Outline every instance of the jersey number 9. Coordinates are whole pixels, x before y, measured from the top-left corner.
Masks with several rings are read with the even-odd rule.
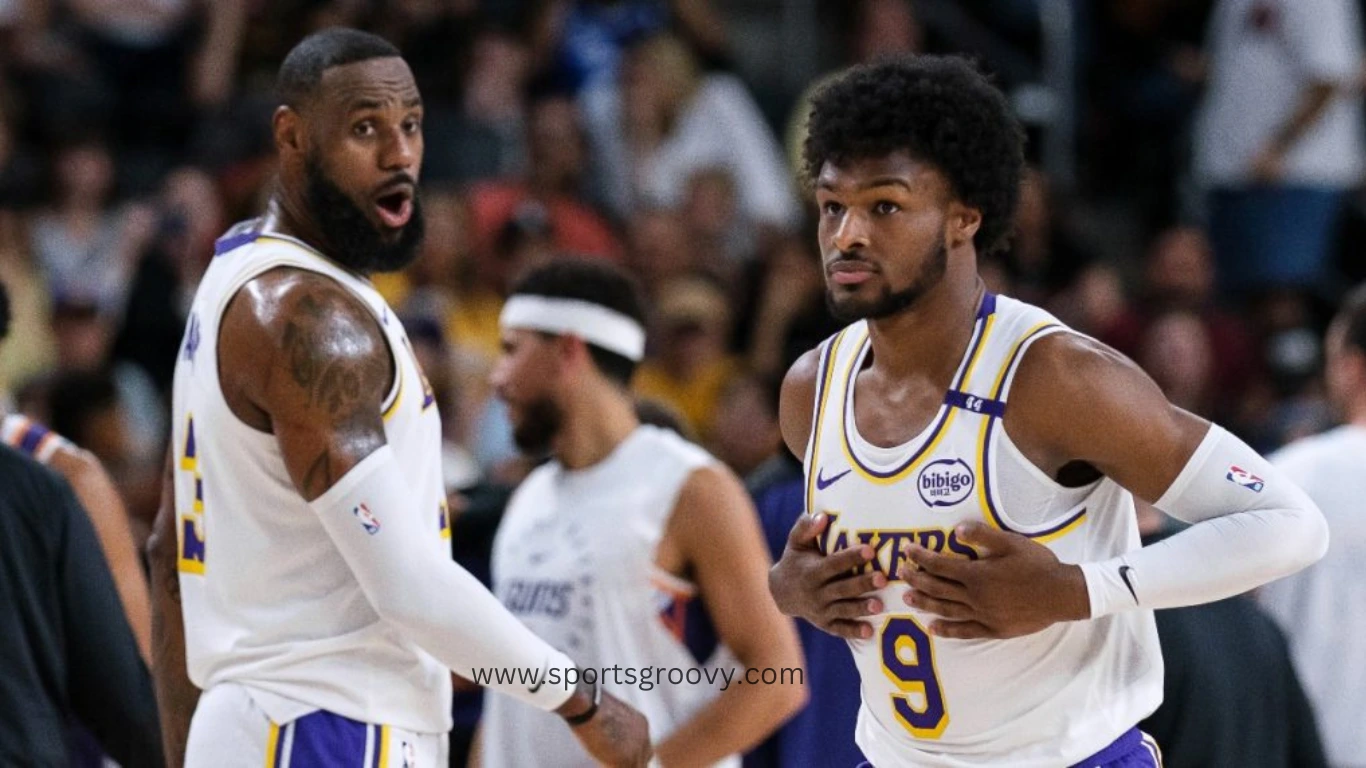
[[[944,698],[936,675],[931,640],[925,629],[911,616],[891,616],[884,624],[881,635],[881,654],[884,673],[902,693],[891,695],[893,709],[897,720],[916,738],[935,739],[940,737],[949,721]]]

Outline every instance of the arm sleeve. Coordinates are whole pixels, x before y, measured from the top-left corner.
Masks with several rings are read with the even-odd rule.
[[[450,559],[446,545],[438,540],[435,528],[425,527],[391,447],[384,446],[364,459],[311,505],[377,613],[457,674],[548,712],[563,704],[573,691],[573,662],[518,621],[473,575]],[[495,673],[506,670],[502,679]]]
[[[100,743],[104,750],[121,765],[163,765],[158,714],[150,674],[140,655],[91,521],[67,485],[58,483],[52,508],[61,516],[63,529],[60,541],[58,566],[71,702],[76,715]]]
[[[1083,564],[1093,619],[1123,610],[1171,608],[1206,603],[1239,594],[1308,566],[1322,557],[1328,545],[1328,529],[1321,512],[1308,496],[1255,451],[1216,424],[1212,426],[1172,485],[1154,506],[1191,526],[1169,538],[1109,560]]]

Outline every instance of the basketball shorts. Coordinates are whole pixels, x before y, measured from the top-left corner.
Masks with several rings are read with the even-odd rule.
[[[187,748],[185,768],[232,768],[265,766],[269,768],[449,768],[447,734],[415,733],[388,726],[360,722],[325,711],[314,711],[288,723],[274,723],[255,703],[245,688],[237,684],[216,685],[202,694],[192,720]]]
[[[1076,764],[1071,768],[1162,768],[1161,752],[1153,738],[1135,727],[1129,730],[1110,745],[1095,754]],[[857,768],[874,768],[868,761],[860,764]]]

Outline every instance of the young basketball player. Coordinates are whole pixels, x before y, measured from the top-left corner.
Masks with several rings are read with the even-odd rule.
[[[1120,355],[1067,328],[1040,308],[987,292],[976,270],[977,255],[1001,248],[1014,215],[1022,165],[1022,132],[1003,95],[961,58],[911,57],[862,66],[836,79],[813,100],[805,159],[819,208],[819,237],[830,307],[849,326],[793,365],[782,390],[781,421],[788,448],[806,461],[807,507],[769,581],[781,610],[848,638],[864,687],[856,741],[873,766],[1156,766],[1156,749],[1134,726],[1161,701],[1163,669],[1152,610],[1218,600],[1299,570],[1321,557],[1328,541],[1323,517],[1309,498],[1234,435],[1169,404],[1150,379]],[[1134,495],[1193,525],[1152,547],[1141,547],[1133,505]]]

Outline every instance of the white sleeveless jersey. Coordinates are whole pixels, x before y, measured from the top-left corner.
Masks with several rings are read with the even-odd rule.
[[[510,502],[495,539],[492,567],[495,594],[527,627],[574,659],[581,668],[608,668],[602,687],[642,712],[649,721],[653,741],[660,741],[721,693],[720,676],[709,685],[702,675],[708,669],[715,675],[729,655],[723,648],[700,663],[686,642],[689,603],[696,593],[695,586],[655,567],[655,554],[682,485],[692,471],[714,460],[701,449],[664,429],[642,424],[603,461],[583,470],[570,471],[553,461],[538,468],[521,485]],[[485,768],[590,768],[596,765],[559,716],[534,709],[506,696],[485,697],[482,731]],[[738,756],[718,765],[740,766]],[[690,676],[700,684],[677,683]]]
[[[450,672],[378,616],[316,515],[292,483],[274,436],[245,425],[230,411],[220,387],[218,364],[219,323],[227,304],[245,283],[269,270],[284,267],[315,272],[335,280],[373,312],[393,354],[396,381],[383,406],[385,435],[409,481],[415,506],[407,512],[430,521],[430,546],[449,557],[449,531],[441,473],[440,421],[434,399],[399,322],[369,282],[342,269],[299,240],[263,230],[256,219],[236,226],[217,242],[214,259],[197,290],[175,371],[173,398],[177,531],[188,668],[191,680],[202,689],[226,682],[241,684],[277,724],[320,709],[365,722],[391,725],[416,732],[444,732],[450,729]]]
[[[926,628],[937,618],[905,606],[905,583],[895,578],[903,541],[952,555],[977,557],[953,532],[956,523],[975,520],[1032,537],[1069,563],[1106,559],[1141,546],[1131,494],[1107,478],[1074,490],[1059,485],[1022,455],[1001,426],[1012,378],[1029,344],[1047,334],[1068,330],[1045,311],[1012,299],[987,294],[979,311],[972,339],[941,407],[922,433],[903,445],[885,449],[862,439],[853,416],[853,384],[871,349],[865,321],[851,325],[822,345],[813,431],[806,454],[807,510],[827,513],[831,520],[820,546],[827,553],[868,542],[876,551],[875,566],[889,575],[889,585],[878,593],[887,611],[871,619],[876,632],[870,639],[848,641],[862,680],[862,702],[856,732],[857,743],[874,766],[1068,766],[1104,748],[1154,710],[1161,701],[1163,668],[1153,614],[1137,611],[1095,620],[1057,624],[1034,635],[1005,640],[957,640],[931,637]]]

